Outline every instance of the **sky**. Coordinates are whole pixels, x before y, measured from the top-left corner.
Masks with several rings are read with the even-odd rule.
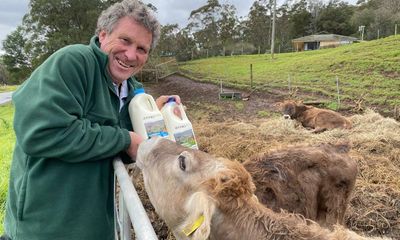
[[[206,4],[207,0],[141,0],[146,3],[151,3],[159,9],[156,14],[159,20],[162,25],[178,23],[181,27],[185,27],[191,11],[196,9]],[[28,11],[29,0],[0,0],[0,55],[4,53],[2,49],[2,43],[5,39],[7,35],[14,31],[22,22],[22,18]],[[254,0],[219,0],[221,4],[227,3],[232,4],[236,7],[238,17],[247,15]],[[277,0],[277,5],[281,5],[285,0]],[[344,0],[353,4],[358,0]]]

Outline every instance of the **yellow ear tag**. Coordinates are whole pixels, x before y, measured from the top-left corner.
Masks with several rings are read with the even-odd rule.
[[[204,221],[204,215],[201,215],[198,219],[197,218],[193,224],[186,227],[181,231],[187,236],[189,236],[199,228]]]

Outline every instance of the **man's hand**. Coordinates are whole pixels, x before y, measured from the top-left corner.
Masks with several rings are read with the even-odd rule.
[[[170,97],[174,98],[176,103],[179,104],[181,104],[181,100],[179,96],[177,95],[163,95],[159,97],[155,100],[155,101],[157,105],[157,106],[161,111],[161,109],[168,100]]]
[[[136,159],[137,152],[139,144],[143,141],[144,141],[143,137],[138,134],[134,132],[129,132],[131,140],[131,143],[127,150],[126,148],[126,152],[131,158],[132,159]]]

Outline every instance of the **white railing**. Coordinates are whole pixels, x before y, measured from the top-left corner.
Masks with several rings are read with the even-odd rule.
[[[148,217],[140,199],[129,175],[126,170],[124,165],[119,157],[115,157],[113,161],[113,165],[115,173],[118,183],[120,187],[119,198],[119,207],[115,206],[118,212],[117,216],[117,222],[119,230],[119,240],[131,240],[131,236],[130,231],[132,224],[134,229],[135,234],[135,238],[139,240],[158,240],[157,235],[156,235]]]

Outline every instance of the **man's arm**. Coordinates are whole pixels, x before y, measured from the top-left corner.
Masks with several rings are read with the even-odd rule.
[[[26,153],[32,156],[51,158],[56,158],[70,162],[76,162],[101,159],[115,155],[129,147],[132,142],[128,130],[115,126],[105,126],[91,121],[85,116],[84,107],[86,102],[88,83],[86,77],[87,66],[79,55],[62,52],[53,56],[34,72],[32,76],[13,97],[15,108],[14,126],[18,143]],[[110,113],[114,109],[109,109]]]

